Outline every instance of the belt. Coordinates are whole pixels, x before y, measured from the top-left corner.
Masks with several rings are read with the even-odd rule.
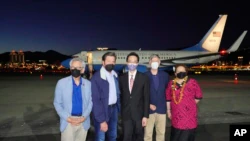
[[[114,107],[116,104],[117,103],[109,105],[108,106],[110,107]]]
[[[82,113],[78,114],[71,114],[71,116],[82,116]]]

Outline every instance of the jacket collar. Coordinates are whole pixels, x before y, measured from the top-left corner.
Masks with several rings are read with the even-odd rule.
[[[100,70],[100,75],[103,80],[107,80],[106,73],[107,72],[105,68],[103,66]],[[111,72],[113,76],[117,77],[117,73],[113,70]]]

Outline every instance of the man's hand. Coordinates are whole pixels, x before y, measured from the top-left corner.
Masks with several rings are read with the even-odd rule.
[[[152,104],[150,104],[150,108],[153,112],[154,111],[156,110],[156,106]]]
[[[68,124],[69,123],[70,123],[75,126],[79,125],[78,121],[75,119],[77,118],[69,117],[67,119]]]
[[[67,120],[67,122],[71,123],[72,125],[77,126],[81,124],[81,123],[85,121],[85,118],[83,117],[75,118],[77,117],[69,117]]]
[[[108,128],[108,126],[106,122],[102,122],[100,125],[100,130],[104,132],[107,132]]]
[[[85,117],[81,117],[78,119],[80,123],[84,122],[86,120]]]
[[[142,122],[142,127],[145,127],[147,124],[147,118],[143,117]]]

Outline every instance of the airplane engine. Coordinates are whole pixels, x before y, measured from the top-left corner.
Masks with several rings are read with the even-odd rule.
[[[61,62],[61,65],[64,67],[69,69],[70,68],[70,64],[69,64],[72,58],[68,58],[70,59],[67,59]]]
[[[147,70],[148,72],[148,70],[147,66],[142,65],[138,65],[137,70],[140,72],[145,73]]]

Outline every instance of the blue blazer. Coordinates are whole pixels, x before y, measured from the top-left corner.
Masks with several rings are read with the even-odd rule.
[[[98,71],[92,76],[91,81],[92,92],[93,110],[92,108],[93,115],[96,121],[100,123],[104,122],[104,121],[108,122],[109,120],[108,108],[109,96],[109,84],[106,78],[106,76],[104,68],[101,68],[100,71]],[[116,106],[118,109],[118,113],[120,110],[120,93],[119,86],[118,75],[114,76],[116,87],[117,97],[117,101]]]
[[[156,90],[153,81],[153,76],[150,70],[145,74],[149,77],[150,81],[150,104],[152,104],[156,106],[157,107],[155,111],[152,111],[150,108],[150,114],[155,113],[162,114],[166,114],[167,109],[166,104],[166,92],[165,92],[169,81],[169,77],[168,73],[167,73],[163,71],[158,71],[158,74],[157,74],[159,78],[159,86]]]
[[[72,106],[72,99],[73,89],[72,76],[68,76],[59,80],[56,85],[54,101],[54,106],[58,115],[59,115],[60,119],[60,131],[63,132],[67,126],[68,125],[67,118],[71,116]],[[83,103],[82,116],[85,117],[86,120],[82,123],[82,125],[86,131],[90,128],[90,118],[89,116],[91,112],[92,108],[91,86],[91,83],[87,80],[83,78],[81,78],[82,80],[82,84],[81,88],[82,92],[82,97]]]

